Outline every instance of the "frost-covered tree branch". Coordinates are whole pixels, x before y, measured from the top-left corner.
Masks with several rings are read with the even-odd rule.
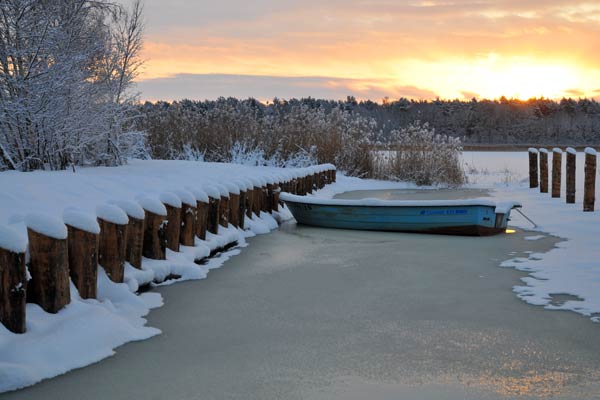
[[[80,165],[92,164],[115,165],[125,161],[121,136],[128,134],[127,144],[144,145],[142,138],[133,141],[126,125],[135,109],[131,106],[135,96],[129,93],[140,65],[139,53],[141,48],[143,24],[141,3],[135,1],[129,10],[108,0],[3,0],[0,4],[0,127],[0,169],[32,170],[37,169],[63,169],[75,164]]]

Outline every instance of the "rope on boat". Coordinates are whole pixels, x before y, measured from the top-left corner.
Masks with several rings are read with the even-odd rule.
[[[518,212],[526,219],[531,223],[532,223],[533,227],[536,228],[538,227],[538,225],[523,213],[519,208],[515,208],[516,211]]]

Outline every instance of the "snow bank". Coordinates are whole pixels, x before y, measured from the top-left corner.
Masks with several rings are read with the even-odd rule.
[[[32,213],[27,215],[26,220],[26,224],[28,228],[40,234],[57,239],[62,240],[67,238],[68,232],[66,227],[62,221],[50,215],[39,213]]]
[[[586,147],[584,151],[587,154],[591,155],[596,156],[597,154],[596,150],[590,147]]]
[[[182,204],[181,200],[175,193],[171,192],[164,192],[162,193],[161,193],[159,198],[161,202],[172,207],[179,208],[181,208]]]
[[[178,189],[173,192],[181,199],[182,203],[187,205],[189,206],[196,207],[196,199],[192,193],[186,190],[180,189]]]
[[[27,248],[27,241],[22,238],[15,230],[9,227],[4,225],[0,225],[0,248],[7,250],[14,253],[25,253]]]
[[[190,191],[194,196],[198,202],[208,203],[209,201],[208,194],[203,190],[196,188],[187,187],[186,189]]]
[[[573,148],[571,147],[567,147],[566,152],[572,154],[576,155],[577,151]]]
[[[86,213],[79,210],[70,208],[65,210],[63,214],[63,219],[66,224],[78,229],[94,234],[100,234],[100,227],[95,216],[91,214]]]
[[[132,201],[124,200],[117,200],[115,201],[111,201],[110,203],[115,205],[119,207],[130,217],[140,220],[145,218],[145,213],[143,208],[137,203]]]
[[[148,211],[157,215],[166,216],[167,212],[166,208],[163,203],[156,198],[150,197],[139,197],[138,201],[140,205],[144,210]]]
[[[109,204],[104,204],[97,206],[96,211],[98,218],[111,223],[120,225],[124,225],[128,224],[129,220],[126,213],[119,207]]]
[[[146,339],[160,333],[157,329],[146,326],[145,316],[151,309],[162,306],[162,297],[157,293],[134,294],[143,285],[163,285],[182,280],[206,278],[210,269],[217,268],[247,245],[245,238],[277,229],[277,222],[292,218],[288,210],[284,207],[273,215],[263,212],[247,220],[247,230],[241,230],[233,227],[221,228],[218,235],[207,234],[207,240],[196,239],[194,247],[181,246],[180,252],[167,251],[166,260],[151,260],[144,257],[141,271],[126,263],[124,283],[116,284],[109,279],[101,266],[98,272],[98,299],[81,300],[75,286],[71,285],[71,303],[56,314],[48,314],[35,304],[27,304],[27,332],[21,335],[13,334],[0,325],[0,392],[17,389],[92,363],[114,354],[115,348],[129,341]],[[270,167],[251,167],[238,165],[181,161],[132,161],[127,166],[111,168],[81,168],[75,173],[69,171],[49,172],[39,171],[27,173],[11,172],[0,172],[0,247],[19,252],[26,252],[27,226],[37,232],[60,239],[67,238],[67,229],[64,223],[54,216],[62,216],[67,223],[85,230],[98,231],[95,215],[116,223],[127,223],[129,216],[140,219],[144,217],[144,210],[166,216],[166,209],[159,199],[180,206],[182,200],[186,202],[197,199],[207,201],[209,195],[219,198],[222,192],[228,196],[227,188],[219,184],[229,182],[233,179],[246,182],[253,177],[272,175],[280,170]],[[213,251],[233,244],[237,245],[200,265],[194,262],[208,257]],[[294,173],[306,175],[307,170],[293,169]],[[183,189],[198,184],[199,189],[187,191]],[[178,275],[179,279],[165,281],[166,277]],[[40,213],[29,213],[35,209]]]

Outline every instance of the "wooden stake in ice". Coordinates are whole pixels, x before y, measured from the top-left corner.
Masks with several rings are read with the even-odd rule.
[[[41,308],[50,313],[56,313],[70,302],[70,283],[68,267],[68,257],[67,228],[62,222],[51,217],[39,214],[30,214],[27,219],[30,258],[29,271],[32,279],[28,282],[27,293],[28,301],[38,304]]]
[[[143,256],[152,259],[162,260],[166,259],[166,241],[167,237],[166,230],[168,222],[166,217],[167,213],[165,206],[157,199],[145,197],[138,200],[145,212],[143,245],[142,252]]]
[[[545,149],[539,149],[540,163],[540,193],[548,193],[548,151]]]
[[[560,198],[561,189],[562,157],[562,150],[558,148],[553,148],[552,171],[552,192],[551,196],[554,198]]]
[[[530,188],[538,188],[538,150],[534,148],[529,148],[529,176]],[[330,169],[330,178],[332,171]]]
[[[167,211],[167,228],[166,232],[167,236],[167,248],[177,252],[179,251],[180,239],[182,202],[180,198],[172,192],[165,192],[160,195],[160,199],[163,203]]]
[[[100,232],[100,228],[94,216],[87,215],[76,211],[66,211],[63,216],[65,222],[68,230],[68,246],[69,274],[81,297],[85,299],[93,298],[97,298],[98,249],[98,237]]]
[[[26,268],[26,244],[25,240],[17,240],[17,233],[8,228],[0,227],[0,322],[9,330],[14,333],[24,333],[26,330],[26,289],[27,285]]]
[[[576,189],[576,150],[570,147],[567,148],[566,165],[566,203],[571,204],[575,203]]]
[[[596,169],[597,158],[596,151],[589,147],[585,149],[585,170],[584,193],[584,199],[583,210],[587,212],[594,211],[595,199],[595,191]]]
[[[125,213],[119,207],[112,205],[105,205],[97,207],[98,221],[100,228],[98,258],[98,262],[104,269],[109,278],[114,282],[118,283],[122,283],[124,279],[124,271],[127,240],[127,230],[129,219]]]

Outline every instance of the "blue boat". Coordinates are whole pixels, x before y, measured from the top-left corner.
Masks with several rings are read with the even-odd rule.
[[[288,207],[299,224],[330,228],[445,234],[475,236],[485,236],[501,233],[506,230],[511,210],[522,206],[515,202],[506,202],[498,203],[485,199],[461,200],[434,200],[422,201],[365,199],[357,200],[325,199],[281,193],[280,198]]]

